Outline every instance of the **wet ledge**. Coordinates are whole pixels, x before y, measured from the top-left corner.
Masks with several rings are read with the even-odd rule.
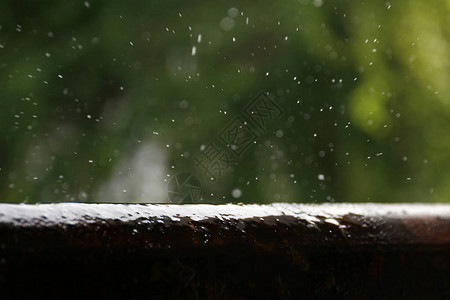
[[[60,203],[56,204],[26,205],[0,204],[0,291],[8,293],[13,287],[25,296],[41,295],[43,283],[53,285],[56,299],[62,292],[68,299],[67,289],[79,296],[82,291],[96,295],[100,292],[133,297],[153,296],[159,299],[252,299],[259,294],[259,299],[287,299],[301,295],[316,298],[327,297],[353,299],[377,296],[414,299],[417,295],[432,299],[450,295],[450,204],[295,204],[249,205],[146,205]]]
[[[241,244],[277,247],[285,245],[303,247],[367,246],[371,245],[386,246],[411,246],[448,247],[450,243],[450,205],[440,204],[290,204],[279,203],[268,205],[170,205],[100,204],[61,203],[57,204],[23,205],[0,204],[0,230],[7,236],[9,231],[15,233],[15,246],[20,244],[21,234],[28,242],[36,238],[36,246],[42,250],[55,246],[51,244],[39,245],[39,239],[47,235],[66,243],[68,247],[95,248],[104,246],[119,247],[143,246],[147,249],[157,248],[200,247]],[[80,232],[90,236],[96,243],[89,244],[87,240],[76,241]]]

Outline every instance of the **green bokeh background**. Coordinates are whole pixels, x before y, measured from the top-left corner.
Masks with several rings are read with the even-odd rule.
[[[265,1],[61,1],[0,1],[0,201],[20,203],[72,201],[91,202],[167,202],[167,181],[181,171],[195,174],[202,183],[205,202],[269,203],[274,202],[449,202],[450,196],[450,1],[349,1],[303,0]],[[209,141],[214,140],[227,123],[261,90],[269,92],[285,112],[282,117],[271,121],[267,129],[231,170],[214,182],[203,176],[192,160]],[[234,189],[240,190],[241,197],[231,196]]]

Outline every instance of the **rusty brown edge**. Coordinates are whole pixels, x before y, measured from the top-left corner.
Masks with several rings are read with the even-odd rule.
[[[219,253],[234,247],[240,247],[245,250],[267,254],[298,250],[333,251],[360,251],[367,250],[388,251],[397,250],[450,252],[450,204],[287,204],[283,203],[267,205],[186,205],[92,204],[62,203],[33,205],[0,204],[0,252],[18,255],[47,252],[105,251],[122,251],[140,253],[173,253],[195,248],[198,254],[213,249]]]

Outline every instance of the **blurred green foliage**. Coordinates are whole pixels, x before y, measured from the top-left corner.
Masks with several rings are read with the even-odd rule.
[[[450,194],[450,1],[301,1],[168,1],[0,1],[0,202],[110,201],[115,202],[166,202],[167,180],[179,172],[191,172],[202,181],[205,202],[365,202],[420,202],[449,201]],[[285,112],[282,118],[271,120],[269,127],[231,170],[211,184],[191,159],[227,125],[261,89],[269,92]],[[236,198],[230,196],[233,189],[239,189],[243,196]]]

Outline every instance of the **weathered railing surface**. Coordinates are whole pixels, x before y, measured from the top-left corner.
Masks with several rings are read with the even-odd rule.
[[[450,299],[450,205],[395,204],[391,205],[367,204],[330,204],[312,205],[290,204],[256,205],[146,205],[67,204],[31,205],[0,204],[0,295],[4,298],[40,298],[51,299],[94,298],[149,299]]]

